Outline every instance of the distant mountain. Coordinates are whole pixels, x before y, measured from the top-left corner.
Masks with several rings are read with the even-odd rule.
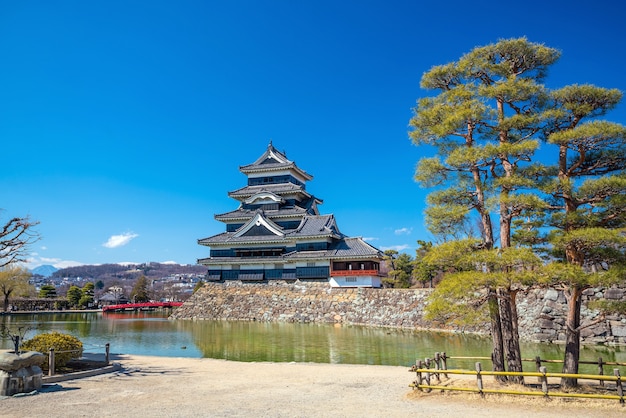
[[[48,277],[54,274],[58,269],[51,265],[41,265],[31,270],[32,275],[33,274],[40,275],[44,277]]]
[[[53,278],[74,277],[79,277],[92,280],[125,279],[135,279],[142,275],[150,279],[156,279],[174,274],[202,274],[206,273],[206,267],[198,265],[185,265],[157,263],[132,264],[126,263],[122,264],[83,265],[65,268],[57,271],[53,274]]]

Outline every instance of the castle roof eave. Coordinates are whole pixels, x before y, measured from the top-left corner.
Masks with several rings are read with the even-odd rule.
[[[224,247],[243,246],[253,244],[268,244],[293,245],[293,240],[280,237],[276,237],[276,239],[272,239],[264,237],[260,237],[244,237],[247,239],[239,239],[213,240],[209,238],[203,240],[199,240],[198,244],[207,246],[212,247]],[[252,239],[254,238],[260,238],[258,239]]]
[[[284,256],[278,256],[276,257],[266,257],[260,258],[248,257],[244,258],[238,257],[209,257],[197,260],[198,264],[203,265],[238,264],[238,265],[247,264],[272,263],[284,263],[285,261]]]
[[[314,177],[298,167],[297,166],[294,161],[289,160],[286,155],[286,154],[277,150],[270,141],[267,148],[264,153],[251,164],[238,167],[242,173],[247,174],[258,172],[266,172],[277,171],[287,169],[291,169],[298,173],[302,177],[307,180],[310,180]]]
[[[238,245],[263,244],[271,244],[294,245],[297,241],[301,241],[309,239],[330,238],[337,238],[336,236],[328,235],[319,235],[315,236],[294,237],[292,236],[285,238],[278,237],[275,239],[259,239],[257,240],[246,237],[248,239],[242,239],[238,240],[232,239],[221,241],[214,241],[209,238],[198,240],[198,244],[211,247],[232,247]]]
[[[214,216],[214,219],[224,222],[229,221],[246,221],[255,215],[253,214],[248,216],[244,215],[238,216],[228,217],[228,214],[219,214]],[[300,213],[284,214],[279,214],[281,213],[273,214],[266,212],[267,217],[271,219],[299,218],[304,215]]]
[[[266,166],[250,165],[240,166],[239,169],[243,174],[261,173],[265,173],[278,171],[283,170],[292,170],[294,171],[305,180],[310,181],[314,177],[298,167],[293,163],[288,164],[269,164]]]
[[[220,214],[213,215],[215,219],[223,222],[228,221],[246,221],[255,215],[257,210],[262,209],[266,216],[272,219],[299,218],[307,214],[308,208],[294,205],[292,207],[276,209],[263,209],[262,207],[257,209],[245,209],[239,208],[236,210]]]
[[[302,186],[291,183],[277,183],[275,184],[270,184],[251,186],[245,186],[239,189],[228,192],[228,196],[238,200],[243,199],[247,199],[263,191],[272,193],[282,197],[290,195],[300,195],[310,199],[314,197],[306,191]]]

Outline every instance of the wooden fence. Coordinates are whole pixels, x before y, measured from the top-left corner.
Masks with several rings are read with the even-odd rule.
[[[417,379],[408,386],[418,390],[429,392],[434,389],[443,391],[447,390],[479,393],[482,397],[486,393],[533,396],[579,398],[619,400],[620,404],[624,407],[624,397],[622,379],[619,369],[615,368],[611,377],[603,374],[603,365],[626,365],[622,363],[603,362],[601,358],[597,362],[585,362],[589,364],[599,364],[599,374],[584,374],[550,373],[542,363],[557,363],[563,361],[536,358],[531,360],[527,359],[522,361],[534,361],[538,368],[537,372],[516,372],[484,371],[480,362],[475,362],[475,370],[447,369],[447,359],[478,359],[470,357],[449,357],[444,353],[435,353],[434,358],[426,358],[424,362],[420,360],[408,371],[416,373]],[[592,380],[598,380],[604,388],[604,382],[614,382],[616,395],[591,393],[568,393],[550,391],[549,378],[570,378]],[[497,389],[488,389],[484,387],[482,376],[510,376],[537,377],[541,390],[537,391],[512,390],[507,388]],[[441,375],[447,379],[451,375],[476,375],[476,387],[457,387],[441,385]],[[437,380],[437,384],[431,384],[432,380]],[[491,360],[487,357],[477,358]]]
[[[591,365],[597,365],[598,375],[604,375],[604,366],[617,366],[626,367],[626,363],[618,362],[610,362],[604,361],[602,357],[599,357],[597,361],[580,360],[578,364]],[[435,361],[439,357],[439,362],[445,364],[448,359],[453,360],[484,360],[491,361],[491,357],[475,357],[453,356],[447,357],[445,351],[441,353],[435,353],[435,357],[431,360]],[[535,371],[540,372],[540,367],[544,364],[563,364],[563,360],[543,359],[539,356],[538,356],[533,359],[522,359],[521,362],[535,363]]]
[[[448,360],[482,360],[491,361],[491,357],[461,356],[447,356],[445,352],[435,353],[434,358],[426,358],[423,364],[426,367],[430,367],[431,363],[434,367],[441,369],[448,369]],[[598,375],[604,375],[604,366],[615,366],[626,367],[626,363],[620,362],[610,362],[604,361],[602,357],[599,357],[597,361],[580,360],[578,364],[593,365],[597,365]],[[540,369],[543,364],[562,364],[564,360],[542,359],[539,355],[533,359],[523,359],[520,361],[524,362],[535,363],[535,372],[540,372]],[[599,380],[600,385],[603,385],[603,380]],[[416,365],[420,362],[419,361],[416,361]]]

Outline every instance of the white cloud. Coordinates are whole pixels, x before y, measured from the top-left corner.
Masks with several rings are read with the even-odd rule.
[[[62,262],[62,260],[58,258],[42,257],[38,257],[39,262],[40,262],[43,264],[52,264],[52,265],[56,263]]]
[[[406,245],[398,245],[386,247],[383,247],[379,248],[383,251],[390,250],[395,250],[399,252],[401,252],[405,250],[410,248],[410,246],[405,244]]]
[[[379,239],[375,237],[363,237],[362,239],[367,242],[375,241]]]
[[[411,234],[412,230],[412,228],[408,228],[404,227],[404,228],[397,229],[393,232],[397,235],[407,235]]]
[[[115,248],[123,246],[129,243],[134,238],[138,237],[138,234],[130,233],[126,233],[124,234],[111,236],[106,243],[101,245],[107,248]]]
[[[84,265],[85,263],[68,260],[62,260],[58,262],[53,264],[54,267],[60,269],[77,266]]]

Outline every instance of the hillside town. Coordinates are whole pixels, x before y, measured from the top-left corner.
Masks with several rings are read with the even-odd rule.
[[[150,300],[167,301],[183,301],[189,298],[195,288],[205,275],[203,267],[194,265],[163,264],[150,262],[141,264],[119,264],[87,265],[62,269],[56,269],[50,266],[33,270],[30,282],[35,293],[30,297],[15,298],[12,302],[13,309],[39,307],[45,309],[44,305],[51,308],[67,306],[59,302],[58,298],[66,298],[70,289],[90,287],[89,283],[93,284],[92,298],[85,308],[100,308],[105,305],[117,303],[125,303],[133,300],[135,286],[140,278],[145,278],[145,293]]]

